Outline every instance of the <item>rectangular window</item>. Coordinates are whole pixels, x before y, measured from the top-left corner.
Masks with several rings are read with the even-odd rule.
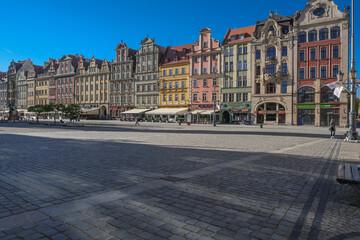
[[[310,56],[311,60],[316,60],[316,50],[317,49],[313,48],[311,49],[310,50]]]
[[[234,102],[234,94],[229,94],[229,102]]]
[[[227,94],[223,94],[223,100],[224,102],[228,102],[228,95]]]
[[[179,94],[175,94],[175,101],[178,101],[179,100],[178,95]]]
[[[246,102],[248,101],[248,93],[243,93],[243,101]]]
[[[244,47],[243,49],[243,53],[246,54],[247,54],[247,47]]]
[[[241,102],[241,93],[237,93],[236,96],[236,100],[237,102]]]
[[[232,88],[233,86],[233,78],[230,78],[229,81],[229,87]]]
[[[181,83],[181,87],[184,88],[185,88],[185,81],[182,81]]]
[[[202,93],[202,101],[207,101],[207,93]]]
[[[216,67],[214,66],[212,70],[213,73],[216,73],[217,71]]]
[[[239,76],[237,82],[237,87],[242,87],[242,80],[241,76]]]
[[[282,66],[282,73],[285,74],[287,73],[287,63],[283,63]]]
[[[207,68],[203,68],[203,73],[207,73]]]
[[[194,93],[193,96],[193,101],[197,101],[197,93]]]
[[[195,68],[194,70],[194,74],[198,74],[198,69]]]
[[[240,45],[238,49],[238,54],[241,55],[242,53],[242,47]]]
[[[217,84],[217,79],[215,78],[213,78],[213,86],[216,86]]]
[[[229,54],[229,53],[228,49],[225,49],[225,56],[228,56]]]
[[[166,76],[166,70],[163,70],[163,76]]]
[[[260,94],[260,83],[256,83],[256,94]]]
[[[244,60],[244,64],[243,62],[244,66],[243,64],[243,70],[247,70],[247,60]]]
[[[185,94],[183,92],[181,95],[181,101],[185,101]]]
[[[203,61],[207,61],[207,56],[203,56]]]
[[[169,94],[169,101],[172,101],[172,94]]]
[[[194,87],[197,87],[197,79],[194,79]]]
[[[287,47],[283,47],[282,50],[282,56],[287,56]]]
[[[242,70],[242,61],[240,61],[242,60],[238,61],[238,70]]]
[[[198,57],[195,57],[194,60],[197,64],[198,61]]]
[[[299,79],[305,79],[305,68],[300,68],[299,71]]]
[[[173,75],[173,70],[171,68],[169,71],[169,76]]]
[[[179,69],[177,67],[175,70],[175,74],[178,75],[179,73]]]
[[[169,82],[169,89],[172,89],[172,84],[173,86],[172,82]]]
[[[177,80],[175,83],[175,88],[178,88],[179,86],[179,82]]]
[[[333,46],[333,58],[339,58],[339,46]]]
[[[228,63],[226,61],[225,66],[225,71],[228,71]]]
[[[228,78],[225,78],[224,85],[225,88],[228,88],[228,82],[229,84]]]
[[[327,57],[327,47],[321,47],[321,59],[326,59]]]
[[[243,76],[243,87],[247,87],[247,76]]]
[[[166,102],[166,95],[163,95],[163,102]]]
[[[261,73],[261,66],[256,66],[256,74],[258,77]]]
[[[185,68],[181,68],[181,74],[185,74]]]
[[[311,79],[315,79],[316,77],[316,67],[311,67],[310,70],[310,77]]]
[[[321,66],[321,78],[326,78],[327,76],[327,67],[325,66]]]
[[[213,60],[216,60],[216,54],[213,54],[212,57]]]
[[[203,87],[206,87],[207,85],[207,79],[203,79]]]
[[[305,61],[305,50],[300,50],[299,53],[299,61]]]
[[[234,49],[230,48],[230,56],[234,55],[233,54],[233,50]]]
[[[256,50],[256,59],[261,59],[261,50]]]
[[[283,93],[287,93],[287,81],[282,81],[282,88],[281,92]]]
[[[233,62],[230,62],[230,71],[233,71]]]
[[[166,88],[167,85],[165,81],[163,84],[163,89],[167,89]]]
[[[212,101],[216,101],[216,92],[213,92],[212,95]]]
[[[339,65],[333,65],[333,77],[337,77],[337,75],[339,71]]]
[[[266,66],[266,73],[271,74],[275,74],[276,72],[276,65],[274,64],[270,64]]]

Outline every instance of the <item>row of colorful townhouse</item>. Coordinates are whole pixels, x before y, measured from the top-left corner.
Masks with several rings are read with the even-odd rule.
[[[349,59],[349,9],[340,10],[332,0],[309,0],[305,8],[291,16],[284,16],[271,12],[266,20],[257,22],[256,25],[237,29],[228,29],[222,42],[214,39],[209,28],[200,29],[197,41],[184,45],[165,47],[155,44],[155,40],[148,37],[141,41],[139,50],[130,49],[123,41],[116,46],[116,59],[111,61],[95,59],[94,56],[90,59],[77,55],[65,55],[59,59],[50,59],[41,66],[34,65],[31,60],[11,62],[7,75],[7,104],[13,102],[20,111],[34,104],[60,103],[65,104],[79,104],[87,115],[96,118],[127,118],[143,117],[149,120],[157,120],[162,117],[171,118],[184,116],[188,112],[192,113],[194,122],[212,122],[215,114],[217,121],[228,123],[244,120],[267,124],[285,124],[326,126],[333,118],[338,126],[347,126],[348,100],[345,92],[338,99],[326,84],[336,81],[339,72],[344,73],[343,79],[348,79]]]

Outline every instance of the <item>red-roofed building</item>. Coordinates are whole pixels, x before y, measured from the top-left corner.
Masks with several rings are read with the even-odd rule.
[[[193,44],[187,44],[183,45],[168,47],[159,69],[160,69],[160,101],[159,108],[177,108],[182,114],[181,116],[174,111],[172,115],[169,116],[169,118],[174,118],[175,121],[177,116],[183,118],[183,113],[190,107],[190,102],[189,98],[190,90],[190,80],[189,76],[190,62],[189,56],[190,50]]]
[[[223,75],[223,80],[221,88],[221,105],[220,120],[224,123],[229,123],[236,121],[251,120],[251,82],[249,78],[250,64],[250,45],[252,34],[255,30],[255,26],[250,26],[248,27],[233,29],[228,29],[222,43],[222,62],[221,71]]]
[[[211,37],[211,29],[207,28],[204,28],[199,31],[199,39],[192,46],[190,54],[190,109],[195,110],[204,111],[199,115],[193,115],[195,122],[211,122],[213,118],[213,112],[210,110],[214,110],[214,105],[219,102],[221,76],[221,52],[220,41],[216,40]],[[217,120],[219,117],[217,113]],[[196,118],[200,115],[199,119]]]

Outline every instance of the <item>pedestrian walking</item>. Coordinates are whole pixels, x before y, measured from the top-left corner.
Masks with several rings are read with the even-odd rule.
[[[136,118],[135,126],[140,126],[139,121],[139,120],[140,119]]]
[[[335,138],[334,135],[335,137],[336,128],[335,127],[335,123],[333,119],[332,118],[330,125],[330,129],[331,139]]]

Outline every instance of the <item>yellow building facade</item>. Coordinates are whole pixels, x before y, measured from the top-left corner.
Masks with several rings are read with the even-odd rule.
[[[188,55],[191,44],[190,44],[168,48],[165,56],[162,63],[159,68],[160,72],[160,78],[159,76],[160,84],[160,101],[159,108],[188,108],[190,104],[190,83],[189,72],[190,68]]]

